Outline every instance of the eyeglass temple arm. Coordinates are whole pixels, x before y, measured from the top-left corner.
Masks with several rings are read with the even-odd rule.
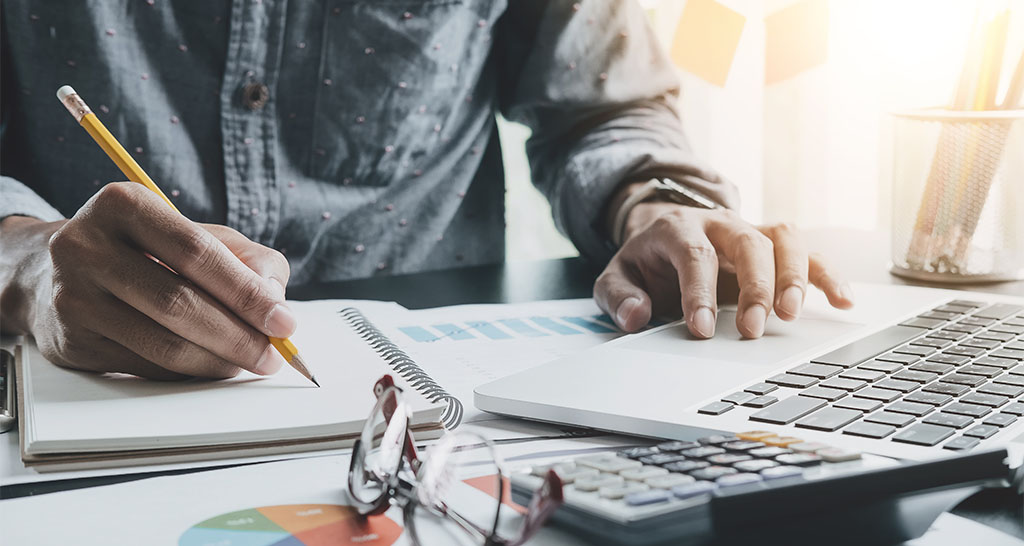
[[[544,483],[532,497],[517,536],[508,540],[496,535],[497,520],[495,524],[495,529],[488,531],[473,523],[453,509],[444,506],[443,514],[468,532],[486,540],[485,545],[490,546],[520,546],[532,537],[544,524],[550,516],[564,502],[562,481],[553,470],[548,470]],[[503,486],[498,486],[502,488],[497,495],[500,509],[500,504],[503,500]]]

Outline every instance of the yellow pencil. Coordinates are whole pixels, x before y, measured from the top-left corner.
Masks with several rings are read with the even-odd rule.
[[[57,97],[81,125],[119,168],[131,181],[142,184],[158,195],[176,212],[181,213],[109,131],[74,90],[71,86],[64,85],[57,92]],[[305,364],[294,344],[289,339],[269,337],[269,341],[291,366],[316,385],[320,386]]]

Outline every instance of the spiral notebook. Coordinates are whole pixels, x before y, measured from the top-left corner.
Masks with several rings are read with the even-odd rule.
[[[393,374],[413,412],[411,426],[418,439],[435,438],[461,421],[462,406],[355,308],[340,308],[330,302],[293,303],[301,328],[292,337],[323,386],[318,389],[287,366],[274,376],[260,377],[246,373],[232,379],[220,381],[195,380],[178,383],[156,382],[118,374],[99,375],[60,368],[46,361],[32,343],[24,346],[17,373],[23,462],[39,471],[72,470],[146,464],[158,464],[293,453],[350,447],[375,403],[371,385],[385,373]]]

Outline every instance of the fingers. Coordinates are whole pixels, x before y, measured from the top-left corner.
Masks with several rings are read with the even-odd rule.
[[[663,251],[676,271],[678,279],[683,315],[689,330],[694,336],[701,338],[709,338],[714,335],[717,317],[717,281],[719,264],[716,249],[695,223],[685,223],[675,226],[675,234],[663,238]]]
[[[774,306],[777,316],[784,320],[794,320],[799,317],[806,292],[808,269],[808,256],[804,243],[796,230],[790,224],[779,224],[771,226],[757,228],[765,235],[770,238],[773,244],[775,269],[775,293]]]
[[[651,317],[651,301],[647,294],[627,271],[624,262],[621,258],[615,257],[609,264],[603,273],[598,277],[594,287],[594,298],[599,307],[611,316],[615,321],[619,328],[626,332],[635,332],[647,324]]]
[[[274,373],[280,368],[281,358],[270,346],[267,337],[251,327],[213,298],[194,284],[141,255],[125,252],[121,261],[100,280],[101,286],[126,305],[109,305],[104,316],[107,322],[124,323],[126,316],[142,315],[153,324],[127,339],[106,328],[98,333],[116,340],[148,359],[182,373],[180,359],[185,355],[167,355],[162,349],[175,344],[200,359],[197,364],[204,368],[206,377],[217,376],[221,364],[228,364],[260,374]],[[157,349],[146,349],[140,346],[145,343],[157,344]],[[146,332],[155,329],[167,331],[162,333]],[[204,352],[196,353],[200,347]]]
[[[756,338],[763,335],[768,313],[773,305],[775,293],[775,266],[774,245],[770,239],[745,222],[736,221],[731,214],[716,217],[708,223],[707,232],[709,238],[716,248],[726,256],[734,266],[739,286],[739,293],[736,326],[741,335],[746,338]]]
[[[108,184],[94,199],[95,206],[107,212],[103,217],[110,229],[119,232],[137,248],[154,256],[185,278],[189,279],[250,325],[267,335],[278,337],[288,337],[294,332],[296,321],[294,315],[284,304],[283,294],[275,282],[262,277],[239,260],[223,242],[208,231],[171,210],[155,195],[143,187],[133,184]]]
[[[262,278],[271,280],[280,287],[282,299],[290,276],[290,266],[283,254],[275,250],[251,241],[239,232],[226,226],[211,224],[199,224],[215,235],[240,260]]]
[[[849,285],[835,277],[821,255],[813,252],[809,258],[808,278],[811,283],[823,291],[831,305],[840,309],[847,309],[852,308],[854,304],[852,291]]]

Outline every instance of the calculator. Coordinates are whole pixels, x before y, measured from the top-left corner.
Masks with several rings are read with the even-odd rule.
[[[513,501],[526,506],[548,470],[554,470],[564,481],[564,504],[552,515],[552,521],[602,543],[641,545],[684,542],[688,544],[785,542],[813,544],[836,543],[877,544],[896,543],[920,536],[940,514],[982,487],[1006,486],[1011,477],[1005,448],[979,451],[922,462],[904,462],[761,431],[709,436],[693,441],[672,441],[580,456],[519,469],[510,478]]]

